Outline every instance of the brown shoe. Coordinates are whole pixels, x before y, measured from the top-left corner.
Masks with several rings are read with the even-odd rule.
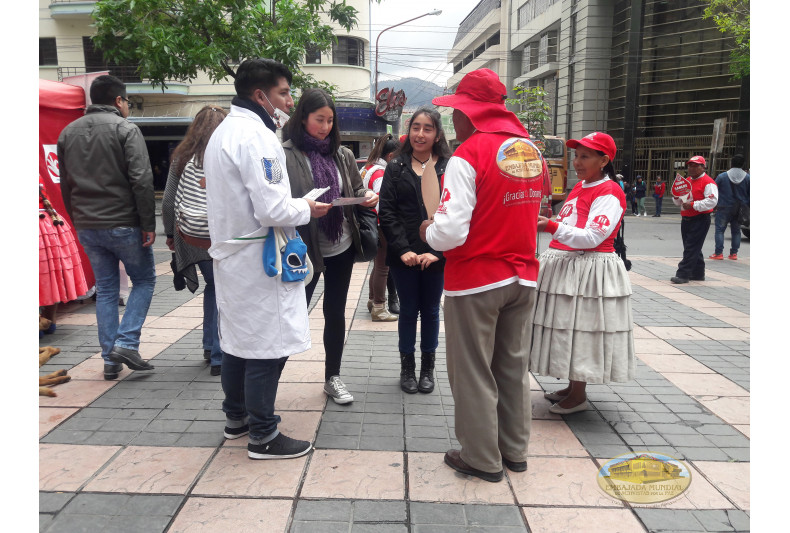
[[[494,473],[478,470],[466,464],[460,457],[460,450],[451,449],[447,451],[444,457],[444,462],[449,466],[460,473],[476,477],[491,482],[498,482],[502,480],[504,476],[504,471],[502,470]]]
[[[373,304],[371,310],[371,316],[373,322],[390,322],[398,320],[398,316],[389,313],[384,303],[380,304]]]

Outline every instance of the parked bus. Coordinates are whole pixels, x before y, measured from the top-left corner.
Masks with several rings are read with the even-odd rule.
[[[567,178],[568,162],[567,149],[564,138],[546,135],[545,138],[545,143],[541,143],[537,138],[530,137],[543,151],[543,156],[549,169],[551,177],[552,198],[551,199],[552,208],[556,214],[560,204],[567,198]]]

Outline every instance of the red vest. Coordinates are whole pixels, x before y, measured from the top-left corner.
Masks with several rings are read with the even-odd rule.
[[[707,173],[703,173],[698,179],[690,179],[692,186],[691,192],[692,196],[692,202],[704,199],[705,197],[705,189],[708,184],[713,184],[715,187],[715,182]],[[713,208],[705,211],[698,211],[693,208],[686,210],[681,209],[681,215],[687,217],[693,217],[705,213],[709,213],[713,211]]]
[[[538,149],[527,139],[504,133],[489,133],[477,132],[459,146],[453,155],[467,161],[476,171],[475,183],[476,201],[472,214],[467,238],[464,244],[445,252],[445,291],[481,292],[474,290],[501,283],[506,286],[508,280],[529,286],[535,286],[539,267],[535,254],[538,216],[544,179],[548,176],[548,171]]]
[[[597,186],[584,188],[582,181],[578,182],[568,197],[556,218],[556,222],[560,223],[567,218],[567,222],[578,228],[587,228],[591,205],[598,197],[612,195],[618,199],[622,209],[620,216],[617,220],[610,220],[611,215],[599,214],[591,223],[606,227],[614,223],[615,228],[609,236],[600,244],[596,247],[585,251],[598,252],[614,252],[613,243],[617,235],[626,207],[625,195],[619,184],[610,180]],[[551,240],[549,247],[567,251],[576,249],[563,244],[555,240]]]

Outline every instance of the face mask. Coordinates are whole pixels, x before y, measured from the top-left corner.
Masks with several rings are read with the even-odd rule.
[[[287,122],[290,118],[290,116],[278,108],[272,105],[265,92],[261,91],[267,101],[274,110],[274,116],[270,115],[275,124],[278,129],[282,129]]]

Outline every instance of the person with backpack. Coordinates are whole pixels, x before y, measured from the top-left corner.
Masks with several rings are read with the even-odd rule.
[[[744,169],[745,159],[742,154],[735,154],[731,160],[731,168],[727,171],[718,175],[715,181],[718,188],[719,197],[715,215],[715,249],[714,254],[710,255],[708,259],[723,260],[724,234],[729,223],[731,231],[731,241],[729,259],[736,260],[741,240],[741,229],[739,217],[739,212],[744,205],[748,210],[750,199],[750,176]]]
[[[569,385],[561,390],[545,393],[544,397],[555,403],[548,410],[556,414],[570,414],[589,409],[586,393],[586,383],[627,382],[634,379],[636,368],[631,300],[632,289],[626,266],[616,252],[615,242],[626,208],[625,196],[622,190],[609,176],[615,176],[612,162],[616,154],[616,146],[611,136],[601,132],[594,132],[579,140],[569,139],[565,145],[576,150],[573,165],[580,180],[571,192],[555,221],[539,216],[537,230],[551,233],[553,237],[548,249],[540,255],[540,270],[537,282],[538,293],[533,322],[529,370],[537,374],[569,380]]]
[[[636,216],[640,216],[646,217],[646,209],[644,204],[645,202],[647,187],[642,177],[637,175],[637,182],[635,186],[635,197],[637,205],[637,211]]]
[[[183,277],[189,290],[193,293],[199,286],[196,267],[201,271],[205,284],[203,295],[203,357],[210,366],[211,376],[221,375],[222,351],[220,346],[217,322],[217,308],[212,259],[207,250],[211,243],[209,238],[203,158],[206,146],[212,133],[228,114],[225,110],[215,105],[207,105],[200,110],[189,127],[183,140],[173,152],[162,204],[162,216],[169,249],[174,252],[175,269],[174,274]]]

